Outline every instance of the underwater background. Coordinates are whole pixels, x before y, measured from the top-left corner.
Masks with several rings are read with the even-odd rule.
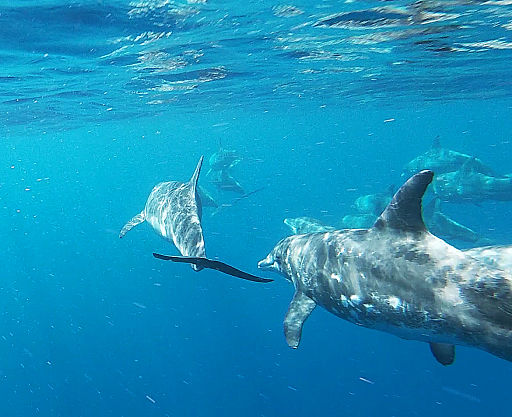
[[[357,416],[508,415],[512,364],[479,350],[458,346],[456,364],[444,368],[433,359],[427,345],[355,326],[317,308],[306,323],[299,350],[287,347],[281,325],[294,289],[284,278],[257,270],[257,264],[288,231],[282,219],[307,215],[336,226],[352,209],[359,195],[382,192],[405,181],[403,165],[430,148],[437,135],[444,147],[476,156],[500,174],[512,173],[512,4],[508,1],[295,1],[291,4],[268,1],[70,1],[0,1],[0,213],[0,416]],[[270,284],[250,283],[207,270],[195,274],[191,267],[154,260],[152,252],[176,254],[177,250],[143,223],[120,241],[119,229],[143,208],[152,186],[164,180],[188,181],[201,154],[207,159],[221,147],[237,151],[244,159],[232,170],[249,195],[239,200],[236,194],[216,191],[203,171],[200,180],[222,207],[202,210],[207,255],[276,281]],[[495,244],[512,243],[512,202],[483,201],[478,204],[444,204],[443,211]],[[461,242],[449,242],[460,248],[472,246]]]

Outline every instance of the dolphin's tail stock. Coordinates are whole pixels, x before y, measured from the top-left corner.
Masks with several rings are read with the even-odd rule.
[[[142,212],[136,215],[128,222],[124,225],[119,234],[119,238],[123,238],[126,233],[134,227],[139,224],[145,221],[145,211],[143,210]]]
[[[236,277],[244,279],[249,281],[266,283],[274,280],[268,279],[258,277],[242,271],[229,265],[219,261],[213,260],[207,258],[197,257],[171,256],[153,253],[153,257],[163,260],[170,260],[179,263],[189,263],[201,269],[205,268],[217,270],[226,274]]]

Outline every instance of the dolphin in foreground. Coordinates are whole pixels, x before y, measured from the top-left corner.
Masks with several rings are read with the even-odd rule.
[[[203,161],[202,155],[193,174],[189,181],[185,183],[174,181],[160,183],[155,186],[148,197],[144,210],[132,218],[122,229],[119,235],[120,239],[135,226],[147,220],[156,232],[167,240],[172,241],[183,257],[154,254],[155,258],[190,264],[195,271],[199,271],[205,268],[214,269],[236,277],[252,281],[263,282],[269,282],[273,280],[260,278],[244,272],[222,262],[206,258],[205,247],[201,222],[201,216],[202,208],[199,188],[197,184]]]
[[[283,222],[290,228],[293,234],[301,234],[308,233],[321,232],[335,230],[335,228],[331,226],[325,225],[319,220],[310,217],[302,216],[303,217],[291,218],[285,218]]]
[[[512,362],[512,273],[486,264],[429,233],[422,219],[422,198],[433,177],[433,171],[424,170],[410,178],[397,192],[390,203],[371,228],[346,230],[290,236],[280,241],[265,259],[258,263],[260,269],[278,271],[294,284],[295,293],[284,320],[284,331],[289,347],[298,348],[304,322],[318,304],[339,317],[362,326],[394,334],[402,338],[427,342],[437,361],[446,366],[454,362],[456,345],[465,345],[481,349]]]

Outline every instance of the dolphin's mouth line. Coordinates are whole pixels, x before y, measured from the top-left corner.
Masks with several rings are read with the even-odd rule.
[[[258,269],[267,270],[277,270],[277,266],[278,266],[276,261],[272,259],[272,261],[266,258],[264,259],[259,261],[257,267],[258,265]]]

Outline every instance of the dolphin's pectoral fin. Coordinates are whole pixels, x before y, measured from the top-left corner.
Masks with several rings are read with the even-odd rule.
[[[129,222],[124,225],[119,234],[119,238],[121,238],[130,230],[137,225],[145,221],[145,213],[143,210],[142,212],[134,216]]]
[[[249,281],[266,283],[274,281],[271,279],[261,278],[245,272],[220,261],[212,260],[207,258],[199,257],[173,256],[164,255],[153,252],[153,256],[158,259],[165,260],[170,260],[174,262],[191,264],[197,272],[205,268],[217,270],[228,275],[244,279]]]
[[[290,347],[296,349],[299,345],[301,337],[302,329],[304,323],[316,306],[317,303],[300,291],[296,291],[284,319],[284,330],[286,341]]]
[[[429,343],[431,351],[434,356],[438,362],[445,366],[453,364],[455,357],[455,346],[451,344],[437,343],[433,343]]]

